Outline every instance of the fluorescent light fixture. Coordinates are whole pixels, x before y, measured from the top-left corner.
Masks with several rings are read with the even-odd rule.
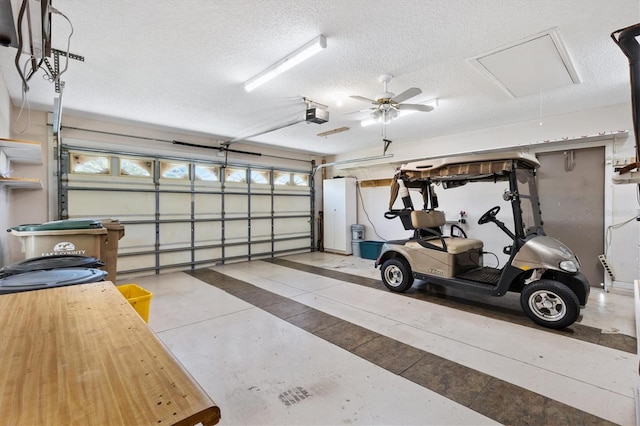
[[[275,77],[307,59],[319,52],[327,46],[326,38],[322,34],[274,64],[247,81],[244,85],[245,90],[249,92],[267,82]]]

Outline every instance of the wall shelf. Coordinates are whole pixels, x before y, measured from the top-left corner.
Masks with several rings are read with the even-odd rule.
[[[42,165],[42,154],[40,142],[12,139],[8,139],[0,138],[0,174],[9,172],[11,163],[16,163]],[[42,184],[39,178],[9,177],[0,177],[0,187],[12,189],[42,189]]]
[[[40,142],[22,140],[12,139],[6,139],[0,138],[0,151],[4,152],[8,160],[12,162],[27,164],[35,164],[37,165],[42,164],[42,159],[41,146]]]
[[[42,184],[40,179],[34,178],[4,178],[0,177],[0,186],[13,189],[42,189]]]

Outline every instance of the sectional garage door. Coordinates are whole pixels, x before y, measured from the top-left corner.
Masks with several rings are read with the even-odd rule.
[[[240,261],[310,251],[313,245],[313,177],[310,164],[308,170],[295,170],[273,167],[228,164],[193,159],[87,150],[63,144],[60,157],[59,212],[61,218],[113,218],[125,225],[125,236],[119,241],[118,258],[118,277],[131,276],[197,268],[225,262]]]

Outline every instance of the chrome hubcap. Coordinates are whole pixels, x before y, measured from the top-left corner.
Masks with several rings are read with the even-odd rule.
[[[403,277],[402,271],[397,266],[393,265],[385,269],[385,279],[390,286],[397,287],[402,283]]]
[[[562,299],[562,298],[553,292],[546,290],[538,290],[529,297],[528,303],[531,310],[536,316],[546,321],[557,321],[561,319],[566,315],[567,309],[566,305]]]

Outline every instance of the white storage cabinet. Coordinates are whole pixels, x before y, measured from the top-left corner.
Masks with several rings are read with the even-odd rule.
[[[327,179],[323,181],[323,200],[324,236],[324,249],[325,251],[348,255],[352,254],[351,229],[351,225],[357,223],[356,178],[345,178]]]

